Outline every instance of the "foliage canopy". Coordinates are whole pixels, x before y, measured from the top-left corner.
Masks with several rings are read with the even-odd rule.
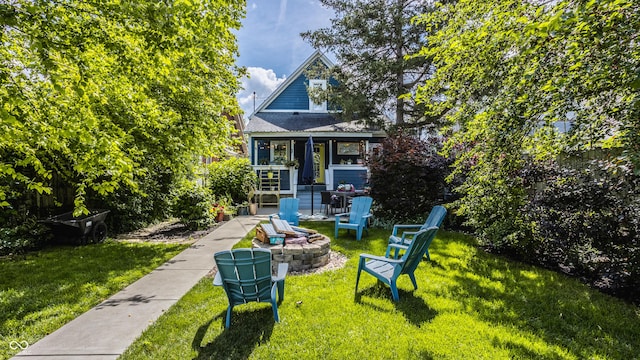
[[[515,211],[524,201],[522,181],[517,175],[525,157],[541,160],[553,158],[563,151],[584,150],[597,147],[620,146],[624,155],[616,160],[618,166],[635,166],[636,173],[640,171],[640,150],[637,146],[640,134],[640,105],[638,94],[640,83],[640,50],[636,36],[640,28],[640,4],[625,0],[583,1],[568,1],[545,3],[506,0],[496,1],[477,1],[463,0],[452,4],[440,5],[437,12],[424,15],[420,20],[429,33],[429,47],[424,47],[416,56],[432,59],[436,71],[417,91],[417,99],[425,105],[430,115],[445,114],[444,119],[453,131],[445,148],[457,154],[455,166],[458,172],[467,172],[466,182],[459,190],[465,195],[461,202],[461,209],[476,226],[485,229],[498,218],[504,218],[514,225],[519,221]],[[498,237],[518,232],[509,226],[494,233]],[[571,124],[568,132],[559,131],[565,124]]]
[[[515,251],[535,261],[560,264],[582,274],[595,273],[619,284],[634,286],[633,279],[638,270],[637,225],[629,221],[637,212],[637,176],[640,172],[640,97],[640,49],[637,38],[640,28],[640,3],[627,0],[584,0],[549,2],[504,0],[496,1],[461,0],[454,3],[439,5],[437,11],[419,18],[429,34],[428,43],[416,56],[432,59],[435,71],[419,88],[416,97],[431,115],[443,114],[450,136],[444,148],[456,157],[454,174],[462,174],[465,181],[457,190],[462,196],[458,203],[459,210],[487,244],[497,249]],[[590,168],[585,160],[574,169],[572,164],[556,163],[575,153],[587,158],[591,153],[601,154],[603,164]]]
[[[423,26],[415,24],[411,19],[420,14],[430,13],[434,8],[431,1],[399,0],[321,0],[322,4],[333,9],[336,17],[331,20],[331,27],[303,33],[302,37],[317,48],[329,50],[337,56],[340,66],[331,70],[331,76],[337,80],[337,85],[328,89],[329,97],[340,105],[343,116],[351,116],[372,121],[386,118],[388,114],[395,113],[395,124],[402,124],[406,121],[418,122],[426,120],[424,108],[414,102],[412,96],[418,85],[428,77],[431,69],[429,56],[417,57],[408,57],[426,45],[426,32]]]
[[[367,164],[370,169],[369,182],[371,186],[371,195],[375,202],[375,214],[377,218],[392,222],[405,222],[409,220],[422,222],[433,206],[443,201],[445,186],[445,179],[449,173],[450,160],[438,154],[442,147],[442,143],[437,139],[422,140],[415,136],[407,135],[401,132],[384,139],[381,150],[379,154],[370,154]]]
[[[124,187],[135,192],[142,178],[154,176],[153,168],[170,169],[179,178],[190,172],[195,154],[212,155],[221,153],[234,129],[223,113],[237,111],[235,93],[239,85],[238,79],[242,72],[234,64],[237,47],[233,29],[239,28],[244,11],[244,2],[231,0],[153,1],[96,1],[66,0],[44,1],[18,0],[0,4],[0,36],[3,44],[0,51],[0,206],[9,206],[8,195],[18,183],[32,193],[51,194],[53,179],[74,188],[76,213],[86,212],[86,198],[89,191],[104,196]]]

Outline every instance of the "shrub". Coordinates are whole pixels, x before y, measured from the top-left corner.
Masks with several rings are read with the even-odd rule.
[[[256,186],[257,180],[257,176],[250,164],[249,159],[243,158],[231,158],[218,162],[213,163],[208,167],[209,173],[207,179],[209,187],[216,197],[221,197],[225,196],[231,199],[234,204],[240,204],[248,200]]]
[[[554,265],[559,265],[564,269],[578,275],[585,276],[595,282],[607,281],[613,288],[639,288],[640,278],[640,178],[627,168],[617,168],[615,174],[611,172],[611,164],[603,161],[598,161],[587,165],[582,169],[563,167],[556,163],[538,164],[530,164],[528,187],[530,198],[523,211],[528,220],[535,224],[534,250],[539,262]],[[534,174],[543,174],[541,181],[536,181]]]
[[[23,254],[28,251],[40,249],[51,237],[51,235],[48,227],[38,222],[35,210],[29,210],[30,201],[25,190],[25,184],[17,181],[5,181],[8,179],[0,179],[0,185],[5,191],[5,197],[1,198],[0,202],[5,201],[5,206],[0,208],[0,256]]]
[[[215,213],[212,208],[215,200],[209,189],[202,186],[193,185],[183,188],[178,195],[172,209],[173,215],[179,219],[188,229],[193,230],[204,229],[215,223]]]
[[[111,230],[115,232],[124,232],[142,228],[155,221],[163,220],[171,216],[173,194],[179,193],[176,176],[171,169],[158,166],[153,166],[154,176],[149,176],[138,180],[138,192],[125,187],[120,188],[113,192],[104,196],[94,194],[94,198],[99,198],[99,202],[90,201],[91,207],[105,208],[111,211],[106,220]]]
[[[422,140],[416,137],[399,133],[385,139],[382,144],[382,149],[380,155],[370,154],[368,161],[370,176],[371,195],[375,202],[374,210],[377,218],[383,222],[406,221],[413,220],[422,222],[433,206],[443,201],[445,186],[445,178],[449,173],[450,161],[437,153],[443,147],[438,139]]]
[[[28,251],[41,248],[50,238],[50,233],[47,227],[39,223],[35,217],[31,216],[22,217],[16,216],[11,220],[7,221],[0,225],[0,256],[23,254]]]

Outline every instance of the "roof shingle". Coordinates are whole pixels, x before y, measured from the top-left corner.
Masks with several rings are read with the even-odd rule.
[[[259,112],[252,116],[245,129],[245,133],[258,132],[357,132],[361,132],[376,131],[373,129],[367,128],[367,126],[356,121],[352,121],[346,122],[329,114],[322,113],[272,112]]]

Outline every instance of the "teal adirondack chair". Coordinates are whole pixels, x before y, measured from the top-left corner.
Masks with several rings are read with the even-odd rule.
[[[235,305],[245,304],[249,302],[270,302],[276,322],[279,322],[278,306],[276,300],[276,291],[278,295],[278,303],[284,299],[284,282],[288,267],[287,263],[279,263],[277,276],[272,276],[271,263],[271,252],[267,249],[255,249],[239,249],[222,251],[214,254],[214,258],[218,271],[213,281],[214,285],[223,287],[227,295],[229,303],[226,315],[225,327],[229,329],[232,310]]]
[[[362,196],[353,198],[350,211],[349,213],[335,214],[335,238],[338,238],[339,229],[356,230],[356,239],[361,241],[363,230],[368,231],[367,225],[368,219],[373,215],[369,212],[372,204],[372,198],[367,196]],[[348,222],[341,222],[342,218],[348,216]]]
[[[427,219],[424,224],[396,224],[393,228],[392,234],[389,238],[389,245],[395,244],[396,245],[404,245],[405,247],[388,247],[387,250],[386,256],[389,257],[390,251],[394,249],[394,258],[397,258],[399,251],[406,248],[406,246],[410,244],[418,230],[424,230],[434,226],[439,228],[445,218],[447,211],[443,206],[438,205],[433,207]],[[430,260],[430,255],[427,247],[425,251],[426,258]],[[415,229],[416,231],[404,231],[407,229]],[[402,234],[398,233],[402,230]]]
[[[418,231],[410,245],[406,249],[406,251],[400,259],[395,259],[367,254],[361,254],[360,256],[356,281],[355,292],[357,294],[359,280],[361,271],[365,271],[375,277],[382,282],[390,286],[393,300],[398,302],[399,296],[397,286],[397,280],[399,276],[405,274],[409,276],[413,284],[415,290],[418,288],[414,272],[417,267],[420,263],[425,250],[432,241],[438,229],[437,227],[431,227],[427,229]],[[399,246],[393,244],[389,246]]]
[[[299,226],[299,218],[301,214],[299,212],[299,198],[282,198],[279,203],[279,212],[276,214],[272,214],[269,216],[269,220],[275,216],[282,220],[286,220],[290,224],[295,226]]]

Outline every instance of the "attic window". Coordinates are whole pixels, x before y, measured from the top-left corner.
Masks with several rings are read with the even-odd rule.
[[[326,100],[320,103],[314,103],[310,96],[309,101],[309,110],[315,112],[327,112],[327,102]],[[309,89],[312,90],[317,89],[322,90],[326,90],[327,86],[326,80],[315,79],[313,80],[309,80]]]

